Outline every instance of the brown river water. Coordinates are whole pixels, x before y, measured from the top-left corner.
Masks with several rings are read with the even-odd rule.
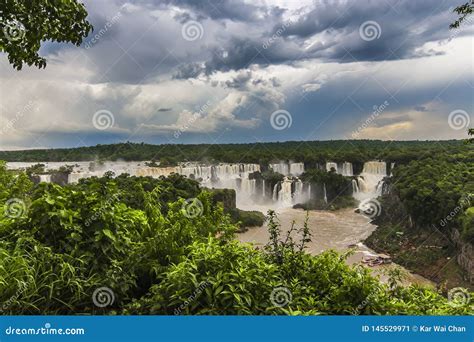
[[[354,212],[354,209],[342,209],[337,211],[309,211],[309,218],[308,223],[312,236],[311,241],[306,249],[307,252],[315,255],[329,249],[333,249],[342,252],[352,249],[356,252],[347,259],[348,264],[359,264],[364,256],[376,256],[377,254],[362,243],[377,227],[370,223],[370,219],[363,215]],[[283,234],[287,232],[291,226],[291,222],[295,221],[297,227],[302,227],[306,216],[306,212],[300,209],[286,208],[276,210]],[[410,284],[414,283],[434,286],[434,283],[419,275],[412,273],[400,266],[393,263],[393,264],[370,267],[375,275],[379,276],[383,282],[387,279],[386,273],[390,268],[399,267],[405,271],[406,275],[404,280],[404,284]],[[269,241],[269,236],[266,225],[252,228],[245,232],[238,234],[238,238],[241,242],[250,243],[256,246],[263,246]],[[266,208],[256,208],[252,206],[252,210],[258,210],[266,213]],[[245,210],[250,208],[241,208]]]

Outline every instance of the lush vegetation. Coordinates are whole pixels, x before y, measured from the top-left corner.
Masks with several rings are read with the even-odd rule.
[[[305,253],[304,246],[310,238],[307,226],[291,229],[301,240],[290,234],[282,237],[275,213],[269,213],[269,227],[271,239],[266,247],[260,250],[237,242],[233,237],[237,228],[221,205],[216,205],[211,192],[201,189],[196,182],[176,175],[159,179],[123,176],[113,178],[108,174],[101,178],[84,179],[79,184],[63,186],[43,183],[34,185],[24,173],[13,175],[0,163],[0,199],[2,206],[0,213],[0,298],[3,314],[71,314],[75,313],[178,314],[470,314],[469,302],[454,303],[435,291],[417,286],[402,287],[393,273],[389,284],[380,283],[366,268],[346,265],[345,256],[329,251],[315,257]],[[113,290],[114,301],[104,308],[94,305],[93,292],[104,286]],[[275,300],[274,290],[283,288],[287,289],[284,306],[279,295]],[[196,198],[200,206],[189,208],[188,198]]]
[[[46,60],[38,54],[43,41],[69,42],[79,46],[92,29],[91,25],[86,19],[88,14],[83,4],[75,0],[48,1],[44,0],[29,1],[3,0],[0,4],[0,11],[2,18],[0,22],[0,31],[4,31],[0,36],[0,50],[8,55],[8,59],[14,68],[20,70],[24,64],[33,65],[41,68],[46,66]]]
[[[437,282],[445,282],[450,287],[460,285],[470,287],[468,274],[454,262],[460,253],[460,247],[455,245],[453,237],[459,230],[462,243],[474,243],[474,163],[454,162],[442,156],[434,156],[421,161],[415,160],[406,165],[401,165],[395,168],[389,183],[390,191],[379,199],[382,207],[381,215],[374,219],[379,228],[365,241],[367,245],[376,250],[390,254],[396,262]]]
[[[435,225],[442,230],[452,227],[460,227],[464,239],[474,243],[474,163],[460,162],[453,162],[438,156],[433,158],[426,158],[423,162],[413,161],[406,166],[402,165],[394,169],[393,181],[395,189],[411,218],[418,227]]]
[[[276,143],[236,144],[210,144],[188,145],[152,145],[141,143],[125,143],[66,149],[53,149],[0,152],[0,159],[8,161],[66,161],[119,160],[136,161],[145,160],[149,161],[154,160],[162,162],[167,165],[172,165],[183,161],[259,163],[266,166],[271,162],[283,160],[289,160],[305,163],[306,168],[314,168],[318,165],[327,161],[342,162],[346,161],[354,163],[354,172],[359,173],[362,168],[362,163],[371,160],[383,160],[400,164],[405,164],[413,160],[420,160],[432,156],[444,156],[451,161],[474,161],[473,147],[460,141],[388,141],[366,140],[339,140],[337,141],[300,141]]]

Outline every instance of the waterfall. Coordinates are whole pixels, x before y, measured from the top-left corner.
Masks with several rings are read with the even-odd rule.
[[[328,202],[327,197],[326,186],[327,185],[323,184],[324,198],[324,202],[326,203]]]
[[[342,175],[345,176],[353,176],[353,168],[352,163],[346,162],[345,161],[342,165]]]
[[[290,170],[289,173],[294,176],[298,176],[304,173],[304,163],[290,163],[289,170]]]
[[[287,163],[279,162],[281,163],[274,164],[270,164],[269,166],[273,171],[281,174],[286,176],[289,175],[289,166]]]
[[[275,172],[277,172],[285,176],[289,176],[290,175],[294,176],[298,176],[302,174],[304,171],[304,163],[287,163],[281,162],[279,163],[269,164],[269,167]]]
[[[326,165],[326,171],[329,172],[330,172],[333,167],[337,173],[338,171],[338,167],[337,163],[333,162],[327,162]]]
[[[333,167],[337,173],[340,174],[344,176],[353,176],[353,167],[352,163],[348,162],[339,163],[331,162],[327,162],[326,165],[326,172],[330,172]]]
[[[287,206],[291,206],[292,202],[292,181],[286,178],[285,179],[284,181],[279,184],[281,184],[281,188],[278,192],[278,194],[277,199],[279,203]]]
[[[359,188],[357,180],[353,179],[352,180],[352,184],[353,194],[354,194],[359,192]]]
[[[51,174],[41,174],[43,175],[39,175],[40,181],[40,182],[44,182],[49,183],[51,182]]]
[[[265,198],[266,197],[265,188],[265,181],[263,178],[262,183],[262,198]]]
[[[388,175],[386,174],[387,168],[386,162],[376,161],[369,161],[364,164],[362,173],[359,175],[357,179],[359,187],[359,192],[355,193],[355,197],[360,200],[376,197],[381,194],[382,187],[383,183],[383,178]]]
[[[278,187],[280,184],[281,183],[276,183],[273,189],[273,191],[272,198],[274,202],[278,201]]]

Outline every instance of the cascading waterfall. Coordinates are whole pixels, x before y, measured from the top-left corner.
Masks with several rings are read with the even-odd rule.
[[[251,173],[260,172],[260,164],[228,163],[221,163],[213,165],[194,162],[188,162],[182,163],[175,167],[146,167],[144,162],[92,162],[81,162],[73,163],[73,172],[68,175],[68,183],[75,183],[80,179],[95,176],[101,177],[107,171],[113,171],[117,176],[124,172],[136,176],[149,176],[157,178],[175,173],[199,180],[202,185],[207,187],[235,189],[237,196],[237,203],[273,202],[279,206],[289,206],[293,204],[307,202],[312,196],[327,202],[328,197],[326,184],[318,184],[313,195],[311,185],[296,178],[304,172],[304,163],[289,163],[285,162],[270,164],[270,168],[285,175],[284,181],[274,184],[269,184],[268,180],[260,178],[251,179]],[[388,167],[386,163],[381,161],[371,161],[364,163],[362,173],[352,180],[352,192],[357,199],[364,199],[374,197],[381,193],[383,186],[382,180],[387,174]],[[349,162],[329,162],[325,164],[327,172],[334,168],[338,174],[348,177],[353,177],[353,165]],[[45,163],[45,170],[57,169],[67,163]],[[39,175],[40,181],[45,182],[51,182],[51,174]],[[12,163],[9,167],[27,167],[35,163]],[[391,174],[395,163],[391,163],[389,170]]]
[[[287,178],[284,178],[286,179],[282,182],[281,183],[281,188],[279,192],[278,190],[278,194],[277,198],[278,202],[284,205],[291,206],[292,202],[292,181]]]
[[[40,181],[40,182],[44,182],[49,183],[51,182],[51,174],[41,174],[43,175],[39,175]]]
[[[326,171],[329,172],[330,172],[332,168],[333,169],[337,172],[338,172],[338,167],[337,163],[333,162],[327,162],[326,165]]]
[[[359,188],[357,180],[353,179],[352,180],[352,186],[353,194],[355,194],[359,192]]]
[[[269,164],[269,168],[270,168],[275,172],[277,172],[285,176],[297,176],[301,175],[304,171],[304,163],[289,163],[279,162],[281,163],[277,163]]]
[[[289,175],[289,165],[286,163],[281,163],[283,162],[275,164],[270,164],[269,166],[273,171],[281,174],[286,176]]]
[[[290,168],[289,166],[290,172],[290,174],[294,176],[298,176],[304,173],[304,163],[290,163]]]
[[[274,188],[273,188],[272,199],[274,202],[278,201],[278,187],[280,184],[281,183],[276,183],[278,184],[275,184]]]
[[[337,172],[336,173],[340,174],[344,176],[353,176],[353,167],[352,163],[348,162],[339,163],[331,162],[327,162],[326,165],[326,171],[329,172],[333,169]]]
[[[360,191],[354,194],[356,198],[360,200],[376,197],[381,194],[382,186],[382,181],[385,176],[387,176],[386,172],[387,168],[386,162],[376,161],[369,161],[364,164],[362,173],[357,178]]]

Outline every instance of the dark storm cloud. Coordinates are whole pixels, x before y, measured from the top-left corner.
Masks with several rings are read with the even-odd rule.
[[[452,32],[447,27],[455,17],[449,9],[457,5],[452,1],[419,0],[415,1],[405,0],[396,2],[374,1],[333,2],[319,1],[292,11],[268,3],[264,6],[236,0],[200,1],[185,0],[145,1],[130,3],[118,1],[99,2],[87,1],[89,16],[97,31],[103,28],[114,15],[121,12],[121,17],[86,54],[97,67],[101,76],[96,82],[105,81],[131,83],[147,82],[155,77],[166,74],[175,79],[188,79],[223,71],[247,69],[254,64],[263,67],[280,64],[291,65],[299,61],[316,59],[329,62],[375,61],[414,58],[440,54],[436,49],[421,49],[425,43],[449,39]],[[181,28],[192,20],[197,20],[203,28],[203,38],[190,42],[183,39]],[[366,41],[360,37],[359,27],[366,21],[375,21],[380,28],[376,39]]]
[[[209,75],[216,71],[242,70],[253,64],[265,67],[272,64],[291,64],[301,60],[320,59],[332,62],[347,62],[393,60],[438,55],[442,53],[433,49],[422,50],[423,44],[449,39],[452,32],[447,28],[454,18],[451,9],[455,4],[451,1],[436,1],[432,0],[416,1],[408,1],[391,2],[381,1],[333,2],[316,2],[306,14],[284,21],[280,11],[274,15],[268,14],[263,21],[246,23],[251,28],[262,27],[259,33],[249,36],[244,33],[228,32],[228,37],[210,51],[214,52],[205,61],[205,68],[200,68],[202,73]],[[373,36],[361,38],[360,29],[370,25]],[[192,73],[181,72],[179,77],[194,77],[200,71],[193,67]],[[222,58],[219,52],[221,50],[227,51],[227,58]],[[190,6],[186,8],[193,8],[202,12],[203,8]],[[184,6],[183,1],[174,4]]]
[[[284,11],[276,7],[265,7],[243,2],[239,0],[217,0],[213,1],[209,0],[200,1],[192,0],[167,0],[165,1],[151,1],[154,3],[163,3],[183,8],[195,13],[198,18],[226,19],[245,22],[258,21],[267,18],[274,17],[279,15]]]

